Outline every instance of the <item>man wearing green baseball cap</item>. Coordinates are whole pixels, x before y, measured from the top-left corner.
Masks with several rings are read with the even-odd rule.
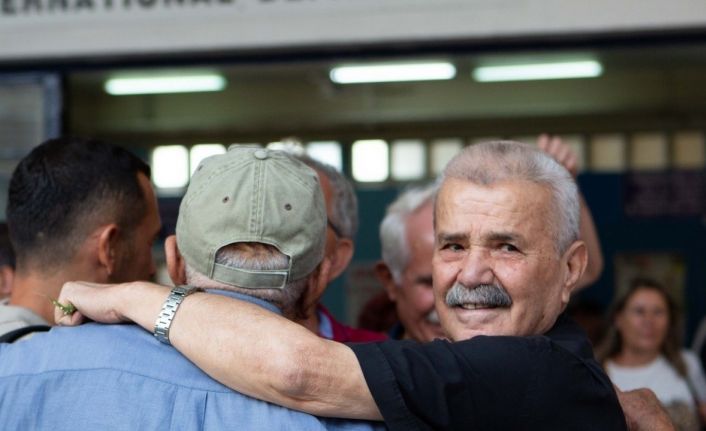
[[[292,320],[301,311],[300,298],[305,289],[328,282],[328,268],[323,261],[327,219],[322,192],[316,172],[284,153],[249,147],[232,147],[227,153],[204,160],[197,169],[182,201],[175,236],[170,236],[165,244],[168,271],[175,284],[154,325],[154,338],[134,325],[84,325],[79,328],[59,328],[21,343],[0,347],[0,423],[3,429],[73,429],[77,425],[98,429],[220,429],[232,428],[252,430],[292,429],[321,430],[326,429],[367,430],[383,427],[380,423],[320,418],[263,402],[232,391],[213,380],[167,345],[173,317],[184,298],[197,291],[207,290],[219,298],[235,298],[252,304],[265,313],[280,314]],[[198,328],[199,337],[209,337],[210,328]],[[260,337],[265,340],[271,333],[264,327]],[[41,405],[41,416],[35,413]],[[56,418],[72,418],[65,422]]]

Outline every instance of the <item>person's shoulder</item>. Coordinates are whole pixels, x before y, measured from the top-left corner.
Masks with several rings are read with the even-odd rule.
[[[114,353],[118,351],[124,351],[127,344],[138,347],[140,338],[138,334],[143,332],[133,325],[105,325],[93,323],[89,323],[76,327],[53,327],[50,331],[37,334],[28,339],[14,343],[8,351],[36,359],[36,363],[42,363],[59,368],[68,366],[81,367],[88,362],[99,363],[109,357],[111,362],[120,362]],[[31,366],[32,361],[28,361],[26,365]],[[132,332],[133,336],[127,335]],[[45,356],[47,361],[42,360]]]
[[[383,341],[388,339],[387,335],[382,333],[348,326],[338,321],[323,305],[319,304],[318,307],[318,311],[324,315],[330,323],[332,332],[332,340],[339,342],[370,342]]]
[[[348,331],[348,339],[344,342],[371,342],[384,341],[388,339],[387,335],[383,333],[358,328],[346,327]]]
[[[0,334],[3,334],[13,330],[32,325],[48,325],[48,323],[42,318],[27,308],[4,303],[0,305]]]
[[[552,350],[552,340],[544,335],[521,336],[477,335],[470,339],[454,342],[438,339],[429,345],[444,346],[452,350],[491,353],[507,353],[508,350],[513,351],[522,351],[528,353],[550,353]]]
[[[680,353],[685,361],[698,361],[698,359],[695,353],[689,349],[681,349]]]
[[[135,325],[106,325],[94,323],[89,323],[76,327],[55,327],[48,332],[38,334],[29,339],[15,343],[2,350],[2,374],[7,376],[23,374],[29,376],[40,376],[49,372],[74,372],[83,373],[112,372],[132,375],[144,381],[162,381],[172,385],[227,393],[228,389],[211,379],[174,349],[159,342],[151,335]],[[168,367],[160,365],[169,363]]]
[[[699,358],[697,357],[695,353],[688,349],[684,349],[680,352],[683,359],[687,366],[690,371],[697,370],[701,367]]]
[[[336,323],[332,323],[334,327],[334,341],[345,342],[371,342],[384,341],[388,339],[387,335],[382,333],[363,329],[350,327],[334,321]]]

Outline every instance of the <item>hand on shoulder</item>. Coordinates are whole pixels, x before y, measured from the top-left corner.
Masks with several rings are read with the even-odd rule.
[[[616,388],[617,395],[625,416],[629,431],[674,431],[675,429],[669,417],[654,393],[650,390],[646,388],[623,392]]]

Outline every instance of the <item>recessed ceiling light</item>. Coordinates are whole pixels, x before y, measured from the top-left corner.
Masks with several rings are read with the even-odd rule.
[[[129,76],[112,78],[106,81],[104,87],[106,92],[112,95],[162,94],[175,93],[204,92],[209,92],[220,91],[224,89],[227,83],[226,79],[222,76],[218,74],[190,74],[179,75],[171,74],[160,76],[155,75],[143,76]]]
[[[520,81],[531,80],[542,80],[597,77],[601,75],[603,70],[601,63],[593,60],[587,60],[585,61],[557,62],[490,66],[477,67],[472,73],[474,81],[483,82]]]
[[[368,83],[397,82],[416,81],[439,80],[446,80],[454,78],[456,74],[456,69],[454,65],[448,62],[420,62],[418,63],[387,63],[360,65],[351,65],[335,67],[330,71],[330,78],[333,82],[341,84]]]

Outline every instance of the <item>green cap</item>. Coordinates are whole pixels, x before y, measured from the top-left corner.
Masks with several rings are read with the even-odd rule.
[[[324,200],[317,174],[310,168],[285,153],[253,147],[231,146],[225,154],[210,157],[202,161],[192,176],[190,184],[181,204],[176,229],[178,247],[185,260],[192,268],[216,281],[243,288],[283,288],[287,282],[301,279],[313,272],[324,257],[327,218]],[[254,242],[272,245],[289,257],[289,268],[280,270],[256,270],[227,267],[215,262],[217,251],[225,246],[241,242]]]

